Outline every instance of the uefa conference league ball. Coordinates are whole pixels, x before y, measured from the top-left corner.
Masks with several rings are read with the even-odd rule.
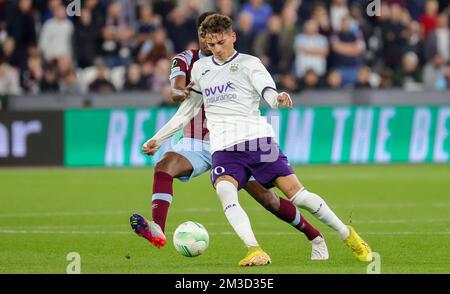
[[[207,248],[209,244],[209,236],[207,231],[204,226],[196,222],[188,221],[178,226],[174,233],[173,238],[173,243],[177,251],[184,256],[189,257],[195,257],[201,255]]]

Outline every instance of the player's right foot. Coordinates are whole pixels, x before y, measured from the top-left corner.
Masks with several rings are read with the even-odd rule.
[[[364,262],[368,262],[372,261],[373,258],[371,249],[367,242],[364,241],[356,232],[353,227],[349,226],[347,226],[350,232],[350,234],[344,241],[351,249],[356,258],[360,261]]]
[[[239,266],[243,267],[250,266],[258,266],[267,265],[271,263],[271,260],[268,254],[263,251],[260,247],[250,247],[248,251],[247,255],[244,259],[239,262]]]
[[[165,235],[159,225],[153,221],[149,222],[142,216],[137,214],[133,214],[130,218],[130,224],[135,233],[140,236],[146,239],[159,249],[163,247],[166,243],[166,239]]]
[[[322,236],[317,237],[311,241],[312,249],[311,256],[311,260],[328,260],[329,256],[328,249],[324,239]]]

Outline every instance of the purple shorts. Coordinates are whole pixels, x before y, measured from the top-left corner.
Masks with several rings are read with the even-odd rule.
[[[282,153],[277,143],[273,142],[272,138],[261,138],[254,140],[245,142],[231,147],[221,151],[217,151],[212,154],[211,178],[213,185],[219,177],[227,175],[232,177],[238,181],[238,188],[239,190],[245,187],[251,175],[262,185],[267,188],[274,188],[274,182],[276,178],[293,174],[294,172],[288,161],[286,156]]]

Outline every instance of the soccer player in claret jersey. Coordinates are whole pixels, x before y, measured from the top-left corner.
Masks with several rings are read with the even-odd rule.
[[[251,175],[266,188],[276,186],[298,207],[306,209],[321,221],[336,231],[341,239],[349,246],[359,261],[372,261],[372,252],[369,246],[356,232],[353,228],[343,223],[320,196],[307,190],[298,179],[285,156],[274,141],[274,132],[270,124],[260,115],[259,108],[260,98],[265,99],[272,108],[285,107],[291,108],[294,104],[287,93],[278,93],[271,76],[258,58],[253,56],[239,53],[234,49],[236,34],[232,29],[232,20],[227,16],[216,14],[207,17],[200,26],[200,34],[205,40],[213,55],[199,60],[194,64],[191,74],[191,89],[198,95],[191,95],[189,99],[198,100],[203,99],[210,139],[212,158],[212,182],[227,214],[233,214],[236,207],[238,190],[244,187]],[[248,220],[241,219],[241,239],[253,242]],[[258,249],[252,257],[264,259],[265,253]]]
[[[143,237],[159,248],[165,246],[166,240],[164,232],[168,210],[171,202],[173,193],[172,185],[174,177],[185,181],[209,171],[211,166],[211,156],[209,144],[209,134],[206,124],[202,100],[198,100],[193,104],[194,100],[185,100],[190,94],[190,87],[187,87],[190,82],[191,71],[194,64],[198,60],[211,54],[204,40],[199,36],[200,50],[187,50],[175,56],[172,62],[171,79],[172,97],[175,101],[182,102],[175,116],[156,133],[154,137],[146,142],[143,147],[143,152],[153,156],[162,144],[184,125],[184,136],[171,152],[166,152],[155,168],[152,201],[152,221],[148,221],[142,216],[135,214],[131,216],[130,221],[132,228],[138,235]],[[291,202],[278,197],[271,191],[266,189],[253,179],[244,186],[248,193],[267,209],[282,220],[290,224],[305,234],[312,244],[311,260],[323,260],[328,259],[328,252],[326,244],[320,232],[310,225]],[[259,261],[254,261],[251,257],[240,262],[241,266],[258,265]],[[256,240],[250,243],[250,253],[259,248]],[[208,16],[215,13],[209,12],[201,15],[198,20],[199,25]],[[248,221],[248,217],[240,206],[237,207],[240,215]],[[185,123],[176,123],[185,119]],[[254,233],[250,229],[250,236]],[[187,115],[191,118],[186,120]]]

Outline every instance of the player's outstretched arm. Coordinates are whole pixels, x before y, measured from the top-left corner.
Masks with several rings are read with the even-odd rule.
[[[293,104],[292,100],[287,92],[277,93],[275,82],[270,74],[259,59],[255,57],[248,62],[249,73],[249,77],[251,82],[263,99],[265,99],[272,108],[276,108],[283,107],[292,108]]]
[[[191,91],[190,95],[190,99],[183,101],[178,110],[172,118],[150,139],[146,142],[144,144],[142,148],[142,152],[148,155],[154,155],[165,141],[172,137],[175,133],[187,125],[199,112],[201,108],[203,101],[202,95]]]

